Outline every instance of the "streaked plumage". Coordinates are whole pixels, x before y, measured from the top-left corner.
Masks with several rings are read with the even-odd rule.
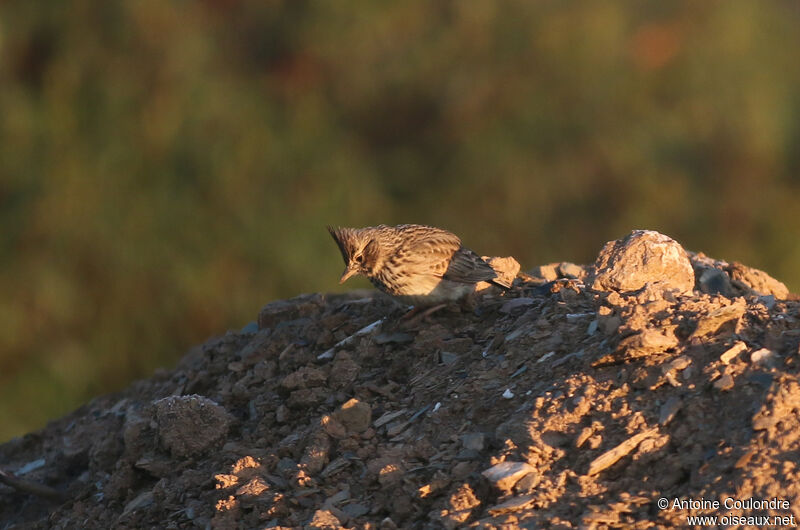
[[[462,246],[460,239],[455,235],[443,229],[423,225],[406,224],[395,226],[384,225],[362,228],[327,228],[339,247],[346,266],[339,283],[342,283],[355,274],[363,274],[379,289],[405,302],[419,306],[458,300],[473,292],[477,282],[484,281],[496,283],[497,275],[490,265],[474,252]]]

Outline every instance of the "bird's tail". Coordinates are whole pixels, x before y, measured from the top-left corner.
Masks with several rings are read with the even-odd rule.
[[[512,257],[483,257],[482,259],[487,262],[494,271],[497,276],[488,282],[505,290],[510,289],[514,280],[517,276],[520,270],[520,264]]]

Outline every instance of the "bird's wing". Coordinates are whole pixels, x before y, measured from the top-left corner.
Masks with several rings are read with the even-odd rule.
[[[489,281],[497,277],[497,275],[493,268],[474,252],[466,248],[461,247],[454,253],[445,273],[443,278],[448,280],[465,283],[476,283],[480,281]]]
[[[457,236],[445,230],[426,227],[424,231],[420,230],[415,237],[407,238],[410,244],[401,251],[406,261],[411,261],[418,272],[423,272],[419,269],[424,268],[427,273],[448,280],[463,283],[475,283],[481,281],[489,281],[496,277],[495,271],[474,252],[461,246],[461,241]]]

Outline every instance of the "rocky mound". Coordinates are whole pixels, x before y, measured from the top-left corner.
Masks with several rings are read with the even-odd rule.
[[[689,514],[728,517],[800,517],[800,388],[798,384],[800,307],[781,284],[761,271],[684,252],[673,240],[653,232],[637,232],[604,248],[594,266],[555,263],[520,275],[511,292],[485,295],[474,311],[443,310],[417,322],[401,319],[403,309],[372,291],[328,296],[313,294],[266,305],[256,323],[195,348],[171,371],[164,371],[115,395],[103,396],[41,430],[0,445],[0,519],[2,528],[457,528],[686,526]]]

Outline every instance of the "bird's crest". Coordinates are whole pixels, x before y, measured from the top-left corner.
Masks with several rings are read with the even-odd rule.
[[[337,244],[339,248],[345,263],[348,263],[355,250],[354,245],[354,235],[352,229],[344,228],[335,228],[331,226],[326,226],[327,229]]]

